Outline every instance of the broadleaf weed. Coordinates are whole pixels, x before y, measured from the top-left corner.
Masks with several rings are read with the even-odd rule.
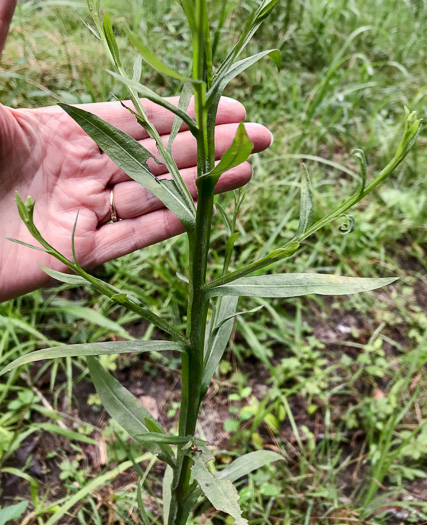
[[[226,2],[221,2],[216,32],[211,36],[207,0],[182,0],[181,4],[188,21],[191,38],[191,75],[186,78],[157,57],[133,32],[128,32],[129,39],[145,62],[161,73],[184,83],[179,106],[174,106],[140,82],[141,61],[136,58],[132,78],[125,71],[108,11],[101,15],[99,0],[87,0],[95,27],[115,70],[110,74],[126,86],[135,108],[133,115],[157,145],[159,156],[156,160],[165,164],[171,176],[170,181],[158,180],[147,167],[148,157],[154,157],[136,141],[90,113],[66,104],[61,106],[124,172],[158,197],[182,222],[188,239],[189,265],[180,271],[189,287],[185,334],[181,329],[183,322],[175,326],[152,311],[142,289],[137,297],[91,275],[81,268],[76,257],[71,262],[46,241],[33,222],[34,200],[16,195],[20,216],[33,236],[47,252],[66,265],[73,275],[45,269],[50,276],[66,283],[87,284],[114,303],[136,314],[158,328],[171,341],[133,341],[83,344],[45,349],[16,360],[1,372],[9,371],[23,363],[62,356],[86,356],[93,383],[105,408],[137,443],[167,465],[164,487],[164,523],[170,525],[185,525],[203,495],[216,509],[232,516],[238,525],[247,523],[238,504],[239,496],[232,483],[261,466],[284,458],[280,454],[259,450],[232,462],[220,472],[212,473],[208,463],[214,458],[205,443],[195,437],[200,406],[230,338],[235,316],[248,314],[237,310],[239,297],[284,298],[314,294],[345,295],[375,289],[393,282],[395,278],[363,279],[314,273],[296,274],[275,274],[248,276],[295,255],[306,239],[333,221],[345,217],[347,222],[339,229],[346,233],[354,227],[353,219],[347,212],[385,180],[404,159],[416,141],[421,125],[415,114],[406,110],[403,135],[394,155],[384,168],[370,182],[365,157],[361,149],[353,152],[360,165],[359,184],[349,198],[312,224],[313,195],[309,173],[304,168],[301,185],[300,218],[293,237],[283,245],[273,248],[276,238],[272,238],[267,252],[236,270],[228,271],[236,238],[236,217],[241,200],[236,196],[236,212],[231,218],[219,207],[228,231],[221,274],[210,266],[211,227],[215,186],[223,172],[246,161],[253,149],[243,125],[239,126],[231,146],[215,167],[215,122],[219,102],[225,88],[235,77],[262,59],[269,58],[280,68],[280,52],[276,49],[268,49],[247,58],[240,58],[251,38],[276,7],[277,0],[262,0],[250,15],[237,42],[220,65],[215,62],[220,30],[227,17]],[[106,370],[94,356],[165,350],[177,351],[181,360],[181,396],[178,436],[169,435],[137,399]],[[197,143],[198,203],[196,208],[171,153],[172,142],[182,122],[187,124]],[[176,114],[170,144],[165,147],[158,132],[147,116],[139,94]],[[313,117],[346,50],[355,37],[369,29],[363,26],[352,33],[326,75],[307,102],[305,112],[308,122]],[[275,433],[278,425],[272,406],[257,416],[249,432],[256,443],[256,428],[263,420]],[[144,507],[141,483],[138,483],[137,500],[143,522],[150,520]],[[250,420],[259,408],[253,400],[240,415],[242,420]],[[316,447],[313,436],[307,428],[302,428],[310,454],[315,454]],[[70,502],[48,520],[48,524],[56,523],[70,507]],[[187,111],[191,91],[194,97],[196,120],[192,119]],[[306,388],[320,392],[325,385],[307,382]],[[66,468],[63,464],[63,477],[74,475],[75,465]],[[276,489],[264,483],[264,494],[276,496]],[[140,457],[119,466],[124,470],[138,464]],[[370,502],[377,493],[372,483],[366,491]],[[242,321],[246,334],[256,339],[254,332]],[[391,447],[390,434],[383,438],[387,447]],[[383,457],[378,470],[383,474],[385,461]],[[282,362],[283,375],[291,363]],[[260,353],[263,360],[268,366],[268,356]],[[313,359],[318,360],[320,351],[316,350]],[[78,492],[73,501],[80,501]]]

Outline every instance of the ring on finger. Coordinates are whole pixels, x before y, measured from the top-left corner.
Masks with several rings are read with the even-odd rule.
[[[113,189],[111,189],[110,192],[110,215],[111,219],[109,219],[113,222],[117,222],[119,221],[119,217],[118,216],[117,211],[114,205],[114,200]]]

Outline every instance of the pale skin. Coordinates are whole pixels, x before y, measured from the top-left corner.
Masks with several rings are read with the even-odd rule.
[[[71,260],[71,234],[78,210],[79,216],[75,238],[76,254],[82,267],[89,268],[169,238],[184,231],[180,221],[150,193],[120,170],[61,108],[13,109],[0,105],[0,301],[8,300],[51,283],[51,279],[39,268],[39,263],[57,270],[65,271],[65,267],[50,255],[8,241],[7,237],[38,245],[28,232],[18,214],[15,199],[16,190],[25,201],[27,195],[37,200],[34,216],[36,225],[46,240]],[[157,153],[155,145],[135,119],[119,102],[80,105],[84,109],[99,116],[129,134],[153,153]],[[245,119],[245,109],[238,101],[222,98],[216,124],[216,159],[220,158],[232,142],[239,122]],[[190,132],[183,125],[175,141],[172,152],[178,167],[193,197],[197,198],[196,179],[196,143]],[[142,100],[148,116],[167,144],[174,117],[172,113],[148,101]],[[246,162],[223,175],[216,186],[217,193],[237,188],[248,182],[252,174],[251,166]],[[254,152],[260,152],[271,145],[272,134],[260,124],[248,123],[245,128],[254,145]],[[14,8],[14,1],[0,0],[0,53],[5,40]],[[168,176],[165,166],[149,162],[149,167],[156,176]],[[110,194],[111,190],[120,222],[111,223]],[[178,104],[178,98],[171,98],[172,103]],[[194,116],[191,103],[188,111]]]

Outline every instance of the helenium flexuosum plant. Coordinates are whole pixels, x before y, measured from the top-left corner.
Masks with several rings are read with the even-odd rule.
[[[182,222],[188,239],[189,267],[182,271],[188,279],[188,304],[186,334],[150,310],[142,300],[92,276],[80,267],[74,248],[74,231],[70,233],[74,256],[71,262],[44,240],[33,221],[34,201],[17,198],[20,216],[43,248],[74,272],[70,275],[44,268],[49,275],[67,283],[88,284],[115,303],[137,314],[163,331],[168,340],[154,341],[111,342],[57,347],[34,352],[13,362],[4,371],[32,361],[67,356],[86,356],[92,380],[107,411],[125,428],[132,438],[167,464],[164,487],[164,521],[171,525],[184,524],[200,498],[205,497],[219,510],[230,514],[238,524],[245,523],[232,482],[266,463],[281,459],[281,455],[268,451],[257,451],[235,461],[214,476],[206,466],[211,457],[207,445],[194,437],[200,405],[230,337],[239,297],[293,297],[311,294],[338,295],[371,290],[392,282],[395,278],[377,279],[349,278],[315,273],[301,274],[274,274],[252,277],[248,275],[293,255],[305,239],[333,220],[346,215],[349,210],[390,175],[412,147],[421,126],[413,113],[406,113],[403,136],[392,161],[368,184],[365,156],[360,149],[353,152],[360,165],[360,184],[353,195],[323,218],[313,224],[311,219],[312,197],[310,177],[305,169],[302,173],[299,226],[292,240],[263,257],[231,272],[228,268],[235,238],[233,224],[229,225],[229,239],[226,246],[222,275],[213,281],[209,269],[209,254],[215,186],[223,173],[245,161],[253,149],[243,125],[239,126],[233,142],[219,163],[215,166],[215,119],[220,98],[227,84],[241,72],[267,56],[280,66],[279,50],[267,50],[247,58],[240,58],[251,37],[276,6],[279,0],[264,0],[250,15],[237,42],[220,65],[214,64],[214,50],[218,35],[211,37],[207,0],[181,0],[191,32],[192,52],[192,73],[188,77],[175,71],[158,59],[132,32],[128,39],[137,51],[132,78],[124,70],[108,12],[101,16],[99,1],[88,0],[95,26],[94,31],[104,44],[114,69],[112,76],[126,85],[135,109],[131,111],[157,145],[159,158],[154,160],[165,164],[171,176],[170,180],[159,180],[148,170],[147,161],[154,156],[134,139],[97,117],[78,108],[62,105],[64,109],[123,171],[158,197]],[[169,435],[135,397],[101,366],[94,356],[130,352],[166,351],[177,351],[181,357],[182,389],[178,436]],[[197,141],[198,203],[196,207],[171,154],[171,146],[183,121]],[[143,60],[161,73],[184,83],[178,108],[139,82]],[[164,145],[158,132],[148,118],[138,96],[142,96],[173,112],[176,116],[168,145]],[[191,94],[194,98],[196,120],[186,113]],[[141,515],[146,520],[142,502]]]

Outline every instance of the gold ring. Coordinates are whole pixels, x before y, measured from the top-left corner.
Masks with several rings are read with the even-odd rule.
[[[114,206],[113,189],[111,189],[110,192],[110,207],[111,221],[114,222],[118,222],[119,220],[119,218],[116,210]]]

